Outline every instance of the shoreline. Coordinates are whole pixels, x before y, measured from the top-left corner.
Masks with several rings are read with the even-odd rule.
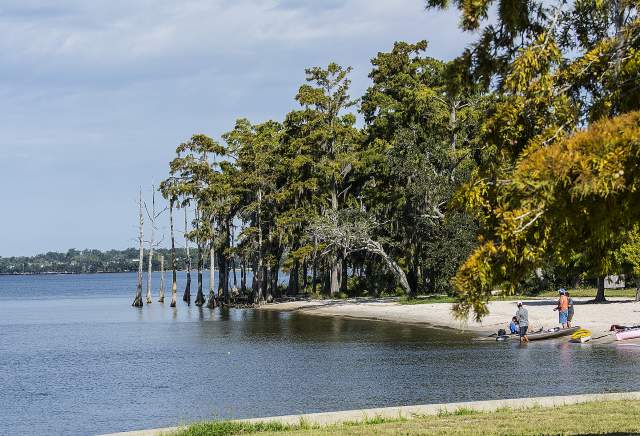
[[[388,316],[377,314],[369,313],[365,310],[355,313],[345,313],[345,311],[329,309],[327,304],[313,304],[317,301],[321,302],[328,301],[336,302],[334,301],[348,302],[352,299],[347,300],[315,300],[265,304],[255,309],[257,310],[287,312],[298,313],[321,317],[378,322],[393,323],[404,325],[409,325],[441,330],[455,331],[462,334],[467,333],[483,334],[489,331],[485,329],[473,329],[464,327],[464,323],[456,326],[444,324],[435,324],[430,320],[406,319],[402,319],[396,316]],[[399,306],[404,307],[406,306],[396,303]],[[448,303],[436,303],[439,305]],[[352,304],[363,304],[361,302]]]
[[[516,301],[490,301],[489,306],[489,314],[480,323],[473,320],[459,321],[452,314],[453,303],[429,303],[409,305],[402,305],[394,298],[375,299],[313,300],[265,304],[258,309],[301,313],[308,315],[391,322],[441,329],[452,329],[462,333],[488,334],[495,333],[500,328],[508,329],[508,324],[516,310]],[[611,324],[635,325],[640,324],[640,303],[628,298],[620,297],[611,297],[607,303],[598,304],[590,302],[591,298],[575,297],[575,314],[573,324],[592,330],[594,336],[610,335],[609,328]],[[549,328],[559,326],[557,312],[552,311],[557,301],[553,298],[522,299],[529,312],[530,329]]]
[[[440,415],[444,413],[454,414],[458,411],[494,412],[502,409],[519,410],[541,407],[551,409],[555,407],[594,402],[607,401],[640,400],[640,392],[636,391],[627,392],[538,397],[443,403],[375,408],[291,415],[233,420],[228,422],[252,424],[280,423],[286,425],[298,425],[302,422],[320,427],[350,423],[365,422],[369,419],[410,419],[421,416],[427,416]],[[188,425],[129,431],[106,434],[101,436],[151,436],[170,435],[176,432],[187,429]]]

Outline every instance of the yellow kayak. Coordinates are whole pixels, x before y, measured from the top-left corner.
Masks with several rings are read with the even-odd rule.
[[[584,343],[589,341],[592,337],[592,333],[590,330],[586,329],[579,329],[571,335],[570,342],[577,343]]]

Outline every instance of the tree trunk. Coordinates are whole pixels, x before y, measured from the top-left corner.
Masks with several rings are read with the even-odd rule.
[[[229,303],[228,293],[228,289],[225,288],[227,266],[226,263],[226,259],[224,255],[224,247],[219,247],[217,254],[218,262],[218,298],[226,303]]]
[[[164,303],[165,287],[165,280],[164,259],[164,255],[160,255],[160,282],[159,297],[158,302],[163,303]]]
[[[233,287],[237,289],[236,265],[235,240],[235,236],[234,234],[235,232],[233,224],[230,229],[231,239],[231,254],[232,252],[231,259],[231,263],[233,282]]]
[[[154,252],[154,248],[155,224],[155,188],[156,187],[152,186],[152,210],[150,216],[150,226],[151,228],[149,245],[148,264],[147,286],[146,303],[151,305],[152,301],[152,261]]]
[[[246,294],[246,259],[242,256],[240,265],[241,271],[240,269],[241,277],[241,290],[242,294]]]
[[[272,270],[266,266],[264,268],[263,266],[264,272],[264,281],[265,293],[264,291],[265,297],[266,302],[270,302],[272,298],[272,285],[270,271]]]
[[[339,291],[341,286],[340,281],[341,267],[340,262],[336,260],[332,260],[330,275],[330,295],[333,296],[337,295]]]
[[[331,272],[330,267],[325,263],[327,262],[323,262],[322,271],[321,269],[321,274],[322,286],[321,284],[322,293],[326,295],[329,295],[331,291]],[[329,271],[326,270],[329,269]]]
[[[411,297],[411,288],[408,281],[405,273],[402,269],[385,251],[380,243],[376,241],[369,241],[368,245],[370,251],[379,255],[385,262],[398,281],[399,281],[401,286],[407,295]]]
[[[298,293],[299,281],[299,262],[300,261],[296,260],[290,271],[288,284],[287,289],[287,295],[291,296]]]
[[[230,259],[228,256],[231,241],[230,236],[230,223],[227,221],[224,228],[224,246],[222,254],[223,264],[221,264],[224,274],[222,278],[223,282],[223,289],[227,304],[230,303],[229,279],[230,267]]]
[[[142,193],[140,189],[139,198],[139,234],[138,238],[139,244],[138,275],[137,278],[137,288],[135,297],[132,306],[137,307],[143,307],[142,294],[142,278],[143,268],[144,246],[143,247],[144,239],[143,233],[144,225],[144,220],[142,208]]]
[[[636,292],[635,301],[640,301],[640,280],[636,279]]]
[[[341,263],[342,270],[341,273],[341,292],[345,293],[345,295],[348,291],[348,266],[347,262],[346,255],[343,254],[343,257]]]
[[[340,278],[341,268],[340,261],[335,254],[332,258],[332,263],[330,273],[330,295],[333,296],[339,292],[340,288]],[[337,185],[337,182],[333,179],[331,190],[331,202],[332,208],[334,212],[338,210]]]
[[[190,291],[191,285],[191,260],[189,248],[189,240],[187,236],[188,231],[187,220],[187,210],[185,206],[184,210],[185,216],[185,235],[187,270],[187,277],[185,289],[183,296],[183,301],[187,302],[188,305],[190,305],[191,299],[191,295]]]
[[[199,205],[196,205],[195,217],[196,229],[197,258],[197,294],[195,302],[196,306],[200,307],[205,304],[205,300],[203,292],[203,268],[204,264],[202,239],[201,232],[201,221],[200,210]]]
[[[604,287],[605,277],[603,276],[597,278],[597,293],[595,298],[595,302],[606,302],[605,293],[605,285]]]
[[[314,256],[314,258],[312,266],[312,293],[315,294],[317,290],[317,261]]]
[[[172,273],[172,294],[170,307],[176,307],[177,291],[177,264],[175,244],[175,239],[173,217],[173,198],[170,201],[170,207],[169,211],[170,215],[170,222],[171,244],[171,251]]]
[[[207,303],[208,308],[213,309],[216,307],[215,284],[215,245],[212,237],[209,250],[210,254],[210,279],[209,294],[208,305]]]
[[[419,278],[418,275],[418,267],[419,263],[418,258],[416,251],[412,252],[410,266],[407,277],[407,280],[410,287],[410,297],[413,298],[417,295]]]
[[[253,273],[254,289],[254,303],[259,304],[263,301],[263,277],[263,246],[263,239],[261,217],[261,212],[262,190],[258,188],[258,203],[256,219],[258,231],[258,255],[257,266]]]
[[[408,271],[407,279],[410,289],[410,295],[413,299],[417,294],[418,280],[417,272],[412,268]]]
[[[197,261],[197,294],[195,304],[200,307],[205,304],[205,300],[203,292],[203,270],[204,262],[202,254],[203,249],[198,242]]]
[[[312,271],[312,292],[314,295],[317,291],[317,279],[318,267],[317,244],[317,240],[315,236],[314,237],[314,242],[313,240],[314,246],[313,256]]]
[[[306,259],[303,261],[302,272],[302,290],[306,292],[306,290],[308,286],[308,263]]]
[[[205,303],[205,300],[203,292],[203,271],[202,273],[204,262],[203,263],[202,249],[200,248],[198,249],[197,272],[197,294],[195,302],[196,306],[202,307]]]
[[[271,295],[274,297],[281,297],[281,295],[280,291],[278,287],[278,280],[279,266],[277,262],[275,265],[270,268],[271,272],[271,286],[272,290]]]

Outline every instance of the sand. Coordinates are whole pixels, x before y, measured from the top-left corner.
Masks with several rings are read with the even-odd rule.
[[[395,298],[383,299],[312,300],[269,304],[262,306],[262,310],[294,311],[311,315],[328,316],[337,316],[418,324],[435,327],[451,328],[483,334],[494,333],[500,328],[508,329],[508,325],[516,310],[516,301],[496,301],[488,303],[490,314],[479,323],[472,320],[461,322],[454,318],[451,309],[453,304],[445,303],[407,305],[400,305]],[[573,323],[592,330],[594,336],[607,334],[611,324],[640,325],[640,304],[628,298],[610,298],[608,303],[598,304],[589,303],[590,298],[574,298],[575,312]],[[559,327],[557,312],[552,310],[556,305],[556,299],[522,300],[529,311],[530,329]]]

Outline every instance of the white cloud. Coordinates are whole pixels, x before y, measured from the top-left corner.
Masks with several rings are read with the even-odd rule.
[[[228,58],[259,56],[270,49],[294,50],[309,45],[325,46],[333,42],[371,40],[391,32],[401,23],[426,23],[421,0],[292,1],[261,0],[209,1],[130,0],[126,1],[102,0],[87,1],[59,0],[56,8],[47,8],[47,2],[11,2],[0,11],[0,50],[4,55],[5,74],[13,74],[11,78],[45,80],[49,77],[73,80],[80,76],[94,73],[97,80],[107,80],[111,75],[122,79],[154,76],[161,69],[167,69],[169,74],[187,75],[195,70],[207,69]],[[449,20],[450,29],[438,29],[443,33],[456,34],[455,21]]]
[[[369,61],[379,51],[389,50],[395,40],[430,40],[430,56],[453,58],[472,37],[458,32],[456,13],[425,12],[423,0],[5,0],[0,2],[0,127],[0,186],[6,186],[3,201],[34,218],[29,222],[12,213],[0,214],[0,255],[23,254],[72,246],[105,248],[130,244],[131,197],[137,186],[160,180],[176,145],[196,131],[218,136],[232,127],[234,119],[244,115],[258,122],[268,118],[281,119],[295,104],[293,96],[304,78],[304,68],[334,61],[353,66],[353,95],[358,96],[368,84]],[[56,218],[56,224],[39,219],[42,203]],[[80,203],[73,208],[56,206],[61,195]],[[59,224],[73,221],[73,229]],[[78,212],[89,215],[79,220]]]

